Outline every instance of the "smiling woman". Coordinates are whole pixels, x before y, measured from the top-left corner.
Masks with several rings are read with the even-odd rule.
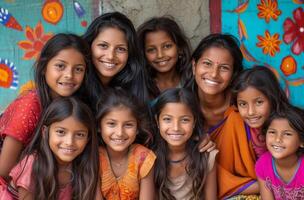
[[[148,98],[147,85],[145,69],[143,66],[143,57],[139,51],[135,28],[130,20],[124,14],[117,12],[113,12],[104,14],[98,17],[91,23],[83,37],[87,41],[91,48],[92,52],[92,60],[94,67],[89,70],[89,82],[90,88],[88,88],[91,106],[95,111],[98,100],[104,97],[105,89],[110,88],[120,87],[138,97],[141,103],[145,103]]]

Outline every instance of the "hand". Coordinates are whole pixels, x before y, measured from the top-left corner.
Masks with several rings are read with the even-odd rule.
[[[199,152],[211,152],[211,151],[216,149],[216,145],[212,140],[211,142],[210,138],[208,134],[207,136],[203,138],[200,142],[199,147],[198,145]]]

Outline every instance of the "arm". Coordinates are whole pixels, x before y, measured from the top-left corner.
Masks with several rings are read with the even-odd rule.
[[[198,147],[200,152],[202,153],[203,152],[210,152],[216,148],[216,146],[214,142],[210,140],[210,137],[208,136],[204,137],[200,142],[199,147]]]
[[[102,194],[101,194],[100,179],[97,180],[99,180],[97,185],[96,194],[95,200],[103,200]]]
[[[139,200],[154,200],[155,193],[154,180],[154,166],[150,171],[147,176],[145,176],[142,180],[141,178],[140,185],[140,189]]]
[[[247,188],[243,191],[240,193],[243,194],[247,195],[258,194],[260,192],[259,189],[259,187],[258,182],[255,182],[252,184]]]
[[[22,187],[18,187],[18,194],[19,196],[18,195],[19,198],[17,199],[22,200],[33,200],[32,194],[27,190]]]
[[[216,165],[215,163],[212,169],[208,174],[206,179],[204,193],[204,199],[211,200],[216,200],[217,198],[217,184],[216,169]]]
[[[259,178],[258,179],[258,183],[259,187],[262,200],[274,200],[274,197],[272,193],[267,187],[265,181]]]
[[[6,136],[4,140],[0,156],[0,176],[1,176],[7,180],[8,180],[9,173],[13,167],[17,164],[19,157],[23,148],[23,144],[21,142],[10,136]]]

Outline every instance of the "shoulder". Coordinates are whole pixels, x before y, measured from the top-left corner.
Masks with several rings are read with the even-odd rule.
[[[30,190],[31,180],[32,170],[35,157],[34,155],[30,155],[25,157],[12,169],[12,171],[10,172],[10,176],[12,179],[13,183],[17,189],[17,187],[22,187],[28,190]]]
[[[268,152],[266,152],[259,158],[255,165],[255,169],[257,176],[265,180],[265,176],[271,171],[272,171],[272,157],[270,153]]]
[[[140,159],[138,160],[147,159],[145,158],[150,157],[156,159],[156,156],[153,151],[144,146],[140,144],[135,144],[131,145],[131,153],[136,157]]]

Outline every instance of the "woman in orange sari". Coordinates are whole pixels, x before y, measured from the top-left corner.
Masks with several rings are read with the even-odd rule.
[[[192,90],[196,93],[200,103],[202,111],[206,120],[206,125],[205,130],[209,132],[213,141],[217,144],[217,147],[220,151],[217,158],[219,164],[217,169],[218,177],[218,197],[223,198],[232,194],[240,189],[247,184],[251,185],[251,181],[256,179],[254,169],[255,158],[252,150],[249,145],[243,128],[231,127],[234,126],[244,126],[242,120],[231,105],[231,94],[230,89],[231,83],[243,69],[242,63],[243,57],[241,52],[238,46],[237,39],[230,35],[222,34],[212,34],[202,39],[192,56],[192,64],[194,79],[191,84]],[[244,166],[241,166],[238,170],[247,172],[239,176],[237,171],[232,170],[236,161],[242,162]],[[231,135],[224,135],[220,133],[224,130],[233,128],[241,133]],[[239,149],[231,148],[235,142],[233,141],[242,141],[241,143],[237,143],[236,146],[240,144]],[[246,158],[245,162],[241,161]]]

